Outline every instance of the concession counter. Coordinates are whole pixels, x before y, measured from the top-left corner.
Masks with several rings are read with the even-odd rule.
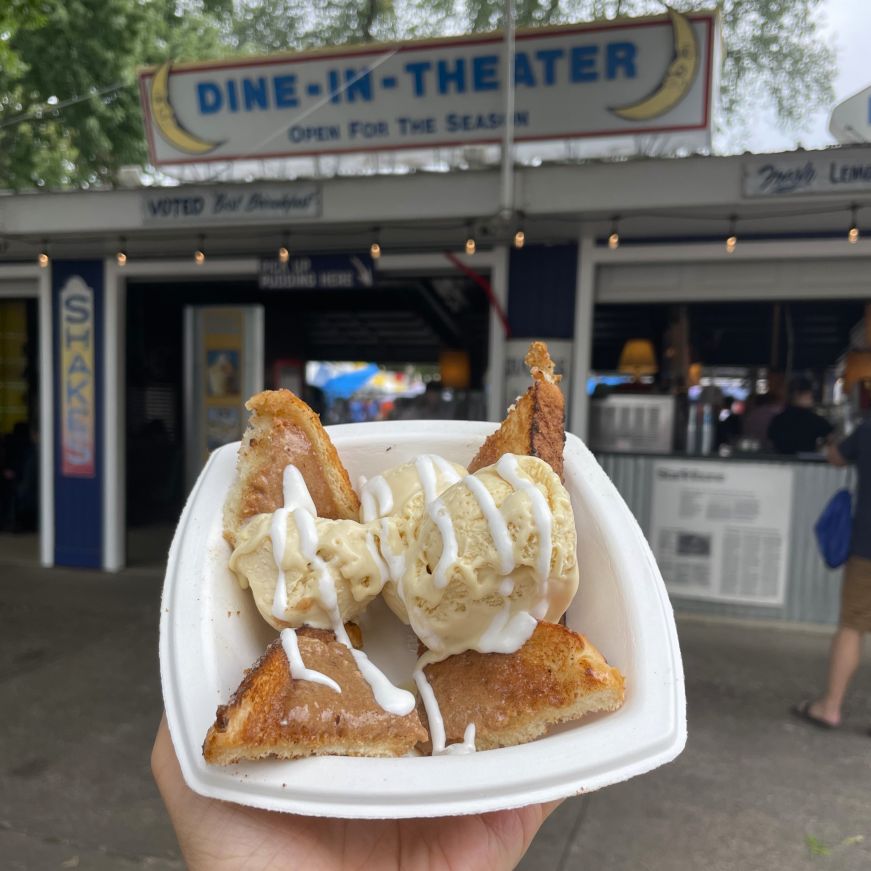
[[[598,452],[596,456],[623,496],[644,531],[659,564],[676,611],[754,619],[814,623],[836,623],[838,613],[840,574],[827,568],[818,551],[812,527],[830,497],[841,487],[852,486],[854,471],[830,466],[825,461],[763,456],[736,458]]]

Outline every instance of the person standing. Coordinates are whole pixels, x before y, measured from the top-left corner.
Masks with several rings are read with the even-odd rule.
[[[810,453],[817,450],[820,442],[830,436],[833,430],[831,423],[813,410],[814,406],[813,386],[807,378],[798,378],[793,382],[789,406],[772,420],[768,430],[768,438],[777,453],[784,454]]]
[[[793,713],[812,724],[825,728],[836,728],[841,724],[843,702],[850,682],[860,662],[863,635],[871,630],[871,418],[867,418],[854,432],[837,446],[833,444],[828,447],[828,459],[834,466],[856,465],[858,480],[851,543],[851,554],[845,566],[843,577],[839,626],[833,638],[830,653],[827,685],[824,693],[815,700],[802,702],[793,709]]]

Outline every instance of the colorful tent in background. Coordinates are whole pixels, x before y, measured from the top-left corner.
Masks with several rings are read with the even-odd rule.
[[[324,382],[320,387],[329,400],[340,399],[347,399],[362,388],[379,373],[379,367],[375,364],[369,364],[360,368],[337,375]]]

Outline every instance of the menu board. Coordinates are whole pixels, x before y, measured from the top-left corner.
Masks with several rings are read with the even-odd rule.
[[[650,533],[650,541],[670,595],[758,605],[782,605],[784,601],[792,505],[793,471],[787,466],[752,463],[716,463],[668,460],[654,462]]]

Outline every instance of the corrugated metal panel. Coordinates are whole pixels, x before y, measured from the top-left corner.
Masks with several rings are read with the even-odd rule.
[[[846,485],[854,486],[855,472],[815,463],[791,463],[794,473],[793,499],[785,602],[783,606],[756,606],[673,597],[673,605],[677,611],[752,619],[778,620],[813,623],[836,623],[838,617],[840,593],[840,570],[828,571],[818,552],[813,532],[813,525],[828,500],[836,490]],[[597,458],[635,516],[644,532],[648,536],[652,497],[653,465],[658,458],[629,455],[602,454]],[[711,459],[712,463],[730,461]]]

